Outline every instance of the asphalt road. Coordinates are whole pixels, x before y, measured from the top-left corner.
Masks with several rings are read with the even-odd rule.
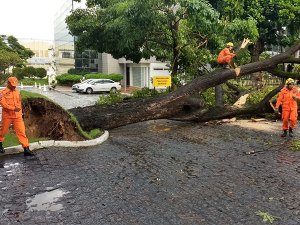
[[[159,120],[130,125],[110,131],[110,138],[101,145],[82,149],[62,148],[50,148],[37,151],[37,158],[26,159],[21,155],[0,157],[0,224],[6,225],[13,224],[62,224],[141,225],[261,225],[270,224],[262,219],[274,220],[273,225],[300,225],[300,153],[287,150],[290,139],[279,139],[280,123],[264,122],[257,123],[239,122],[219,125],[211,124],[197,124],[183,123],[165,120]]]

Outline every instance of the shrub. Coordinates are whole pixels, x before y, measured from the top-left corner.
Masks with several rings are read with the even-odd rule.
[[[87,79],[110,79],[116,82],[118,82],[122,80],[123,79],[123,75],[121,74],[114,74],[116,73],[111,74],[107,74],[95,73],[96,74],[91,73],[90,74],[86,74],[85,77]]]
[[[43,78],[47,76],[47,72],[46,69],[42,68],[38,68],[34,69],[37,71],[35,73],[36,77]]]
[[[80,83],[80,80],[83,78],[81,77],[83,76],[79,75],[63,74],[61,75],[56,77],[56,78],[58,82],[58,84],[63,85],[72,85],[76,83]]]
[[[89,72],[83,71],[82,69],[78,69],[72,68],[68,70],[68,74],[82,75],[83,76]]]
[[[100,95],[99,99],[97,100],[96,105],[110,105],[121,102],[123,101],[123,97],[121,93],[119,91],[115,93],[111,93],[108,95]]]
[[[271,86],[267,86],[264,88],[251,93],[250,94],[247,99],[246,103],[247,105],[251,105],[259,103],[265,96],[275,88],[277,87]]]

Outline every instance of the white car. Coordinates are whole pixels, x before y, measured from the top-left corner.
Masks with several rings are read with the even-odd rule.
[[[79,86],[80,85],[86,83],[88,83],[94,80],[97,80],[95,79],[87,79],[83,81],[84,82],[74,84],[73,86],[72,84],[72,90],[76,91],[77,92],[79,91],[77,90]]]
[[[92,81],[86,82],[78,85],[77,90],[77,92],[87,93],[90,94],[96,92],[108,92],[115,93],[116,91],[121,89],[121,87],[120,83],[109,79],[93,79]]]

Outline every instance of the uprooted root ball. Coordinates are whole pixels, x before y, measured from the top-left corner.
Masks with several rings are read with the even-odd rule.
[[[52,102],[47,100],[43,98],[28,98],[23,100],[23,107],[24,119],[26,128],[26,132],[29,137],[44,137],[55,140],[63,140],[76,141],[85,140],[85,139],[74,122],[71,119],[70,115],[61,107]]]

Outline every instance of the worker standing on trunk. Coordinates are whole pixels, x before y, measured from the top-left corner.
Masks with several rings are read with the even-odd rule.
[[[0,97],[0,104],[2,107],[2,126],[0,132],[0,153],[5,153],[2,143],[4,140],[5,136],[9,130],[11,124],[13,124],[14,130],[19,141],[24,149],[24,156],[33,156],[34,154],[29,148],[29,144],[28,139],[25,133],[25,127],[24,122],[22,116],[22,107],[20,93],[16,88],[18,84],[18,81],[16,77],[8,77],[7,87],[0,92],[1,96]]]
[[[294,81],[291,77],[286,80],[286,85],[280,92],[275,106],[276,110],[275,110],[278,114],[278,109],[281,104],[282,106],[282,128],[283,132],[281,136],[282,137],[286,137],[287,135],[287,131],[289,131],[289,136],[293,138],[293,130],[295,129],[297,122],[298,113],[298,109],[297,100],[300,99],[300,94],[297,87],[294,87]]]

